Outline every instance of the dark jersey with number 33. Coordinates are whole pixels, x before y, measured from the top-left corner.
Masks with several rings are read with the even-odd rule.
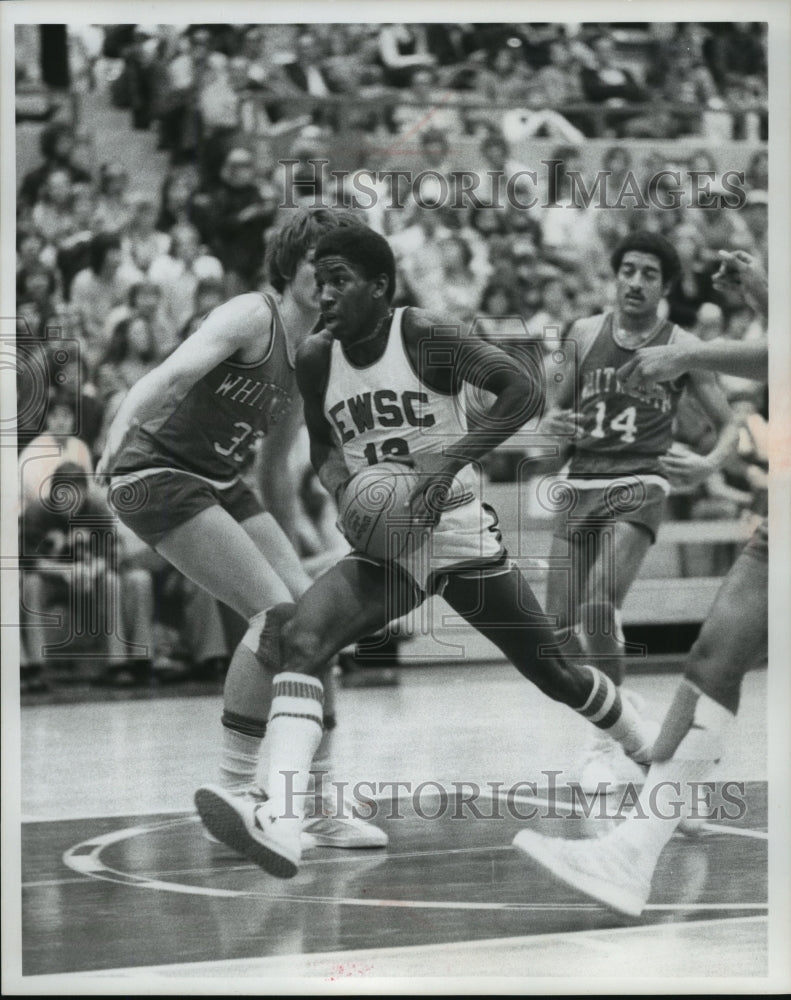
[[[270,349],[262,360],[251,364],[238,364],[226,359],[195,383],[183,397],[176,399],[165,396],[157,410],[142,423],[133,424],[116,454],[110,457],[107,471],[117,474],[159,467],[179,469],[219,481],[233,480],[248,463],[257,440],[283,416],[297,393],[293,361],[289,354],[284,328],[276,303],[270,296],[264,295],[274,317]]]

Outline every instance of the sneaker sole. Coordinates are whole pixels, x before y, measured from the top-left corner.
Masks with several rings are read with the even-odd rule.
[[[556,854],[540,835],[526,829],[515,836],[513,846],[529,857],[542,868],[564,884],[589,896],[621,915],[635,918],[641,915],[645,902],[636,895],[601,879],[572,867]]]
[[[251,835],[243,819],[232,805],[210,789],[199,789],[195,795],[195,804],[202,821],[211,835],[226,845],[254,862],[269,874],[282,879],[292,878],[297,874],[298,866],[293,860],[280,853],[275,846],[268,846],[262,843]]]

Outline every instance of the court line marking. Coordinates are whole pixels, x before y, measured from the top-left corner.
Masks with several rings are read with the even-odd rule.
[[[329,978],[321,967],[335,964],[347,966],[403,957],[409,959],[446,954],[473,949],[491,953],[508,950],[518,954],[557,944],[575,948],[581,945],[599,950],[603,944],[613,945],[613,939],[643,937],[653,941],[669,928],[677,930],[678,924],[650,924],[572,931],[549,932],[541,934],[417,945],[405,945],[340,951],[300,953],[250,958],[213,959],[202,962],[119,968],[110,970],[90,970],[80,973],[68,973],[58,976],[58,980],[83,977],[108,980],[115,976],[127,978],[155,975],[174,977],[188,975],[223,975],[236,974],[261,976],[297,961],[308,967],[316,967],[316,972],[305,971],[297,976],[289,969],[288,980]],[[711,920],[691,920],[682,924],[685,930],[695,929],[738,932],[738,928],[761,924],[768,928],[768,919],[765,915]],[[655,976],[644,979],[667,985],[667,979]],[[714,983],[717,977],[700,977],[701,982]],[[378,977],[361,975],[354,978],[373,981]],[[507,976],[507,982],[512,983],[523,977]],[[553,975],[552,980],[562,981],[566,977]],[[491,984],[491,978],[486,974],[487,982]]]
[[[148,825],[140,825],[110,832],[81,842],[63,852],[62,859],[65,865],[85,876],[140,888],[219,898],[239,898],[262,897],[268,900],[353,906],[369,906],[420,909],[487,910],[507,911],[575,909],[601,909],[599,903],[549,903],[485,902],[401,899],[380,899],[296,894],[261,891],[222,889],[163,880],[161,871],[152,876],[141,873],[122,872],[106,864],[100,857],[103,850],[110,845],[139,836],[161,831],[184,823],[184,818],[180,817]],[[768,903],[685,903],[681,904],[649,904],[648,909],[666,911],[723,911],[768,909]],[[455,853],[469,853],[491,850],[484,848],[450,849]],[[198,874],[222,875],[226,870],[213,869],[199,870]],[[397,859],[399,855],[384,855],[373,860],[384,862]],[[497,845],[494,850],[511,849],[511,845]],[[256,870],[254,865],[231,868],[237,871],[249,867]],[[443,854],[442,850],[430,853]]]

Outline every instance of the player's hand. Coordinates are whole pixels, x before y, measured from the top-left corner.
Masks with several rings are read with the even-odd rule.
[[[553,408],[548,410],[541,422],[540,432],[555,436],[572,438],[582,435],[582,416],[570,409]]]
[[[712,285],[718,292],[739,294],[751,307],[766,315],[768,299],[768,285],[767,278],[759,261],[744,250],[729,251],[719,250],[718,255],[720,261],[718,269],[712,278]]]
[[[416,524],[434,527],[439,521],[446,502],[450,496],[455,483],[455,477],[452,471],[444,470],[431,473],[421,473],[417,484],[411,492],[406,504]]]
[[[671,381],[686,372],[686,359],[683,351],[676,345],[663,345],[654,347],[644,347],[637,350],[632,358],[618,370],[617,377],[628,391],[646,392],[658,382]]]
[[[674,443],[670,450],[660,458],[660,465],[670,484],[676,488],[692,488],[704,482],[717,470],[707,456],[698,454],[678,443]]]

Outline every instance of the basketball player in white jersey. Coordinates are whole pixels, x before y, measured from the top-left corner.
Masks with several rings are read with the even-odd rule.
[[[685,670],[654,746],[653,759],[633,815],[602,836],[575,840],[548,838],[528,829],[520,832],[514,840],[515,847],[568,885],[628,916],[639,916],[649,899],[653,875],[662,852],[677,828],[698,810],[693,804],[692,785],[710,781],[714,765],[725,749],[738,711],[742,679],[749,669],[766,665],[768,650],[768,536],[766,519],[762,520],[724,580],[688,658]],[[766,340],[739,342],[722,338],[706,342],[695,341],[682,348],[663,346],[641,348],[618,374],[625,383],[645,386],[693,370],[715,370],[742,377],[766,380],[768,355]],[[716,289],[741,291],[745,302],[766,318],[767,312],[767,281],[757,262],[743,251],[720,251],[721,265],[713,280]]]
[[[304,401],[313,465],[328,492],[335,497],[354,473],[393,457],[412,464],[423,475],[411,503],[416,519],[430,514],[436,522],[426,545],[386,563],[354,550],[315,582],[298,603],[295,615],[281,629],[281,672],[274,680],[274,695],[264,746],[270,760],[265,803],[231,797],[222,787],[206,786],[196,791],[196,806],[210,831],[275,876],[292,877],[300,864],[299,813],[311,759],[321,733],[323,687],[317,675],[322,663],[356,638],[374,632],[436,593],[499,648],[518,670],[550,697],[564,703],[607,732],[638,762],[648,762],[654,732],[620,696],[615,684],[595,668],[539,655],[539,648],[554,641],[541,609],[520,571],[508,561],[493,510],[480,502],[478,460],[524,425],[535,406],[536,387],[508,355],[488,343],[435,322],[422,309],[391,309],[396,266],[388,241],[370,229],[348,227],[319,239],[314,258],[324,329],[303,343],[297,358],[297,379]],[[495,395],[489,412],[476,415],[476,432],[467,431],[464,383]],[[444,496],[440,514],[426,499],[435,488]]]

